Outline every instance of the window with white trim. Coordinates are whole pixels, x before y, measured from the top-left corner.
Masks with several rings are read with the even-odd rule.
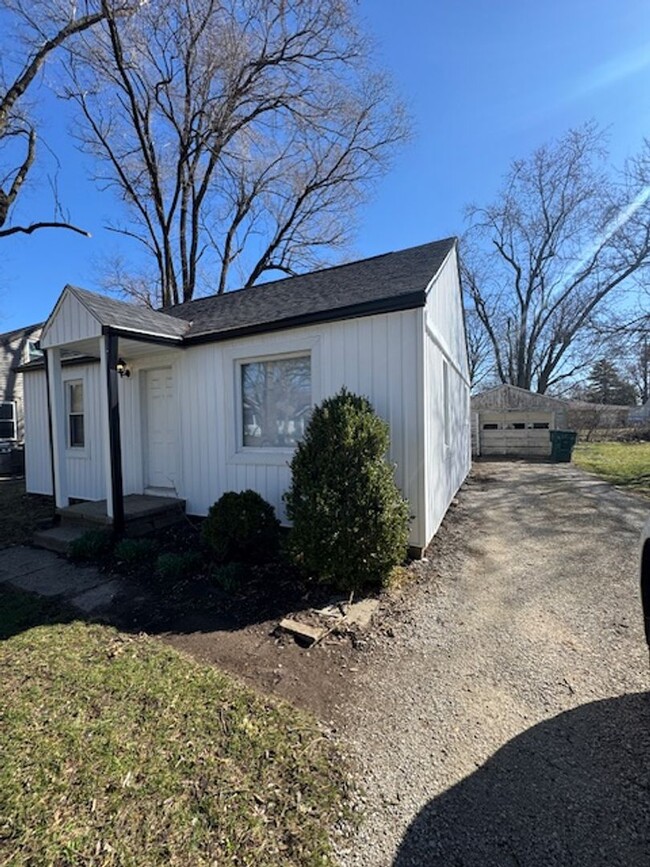
[[[0,440],[14,440],[17,438],[16,423],[16,403],[13,401],[4,401],[0,403]]]
[[[84,385],[82,380],[71,380],[66,382],[66,408],[68,424],[68,437],[67,442],[68,448],[84,448],[85,444],[84,391]]]
[[[240,363],[240,370],[242,438],[241,445],[247,448],[292,448],[304,434],[311,409],[311,354],[306,354],[263,359]]]

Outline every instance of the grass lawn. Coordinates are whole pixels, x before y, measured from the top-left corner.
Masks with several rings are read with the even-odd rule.
[[[151,638],[122,634],[109,627],[58,621],[53,607],[28,595],[0,588],[0,618],[6,638],[0,645],[3,723],[0,727],[0,863],[20,867],[28,865],[91,865],[95,867],[126,867],[228,865],[330,865],[328,832],[345,812],[346,777],[334,747],[311,718],[285,704],[260,697],[213,668],[195,662]]]
[[[38,495],[30,495],[25,492],[25,480],[21,478],[0,478],[0,548],[14,545],[30,543],[40,521],[52,517],[54,507],[52,498]]]
[[[650,442],[633,443],[603,442],[601,443],[579,443],[573,451],[573,461],[578,467],[593,473],[614,484],[626,487],[650,497]]]

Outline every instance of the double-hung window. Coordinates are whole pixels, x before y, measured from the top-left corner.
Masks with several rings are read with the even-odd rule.
[[[66,396],[68,428],[68,448],[84,448],[85,444],[84,415],[84,389],[82,380],[72,380],[66,382]]]
[[[242,425],[242,446],[248,448],[292,448],[304,434],[311,408],[311,355],[303,353],[284,357],[255,360],[241,363],[239,367],[240,374]]]
[[[16,405],[14,401],[5,401],[0,403],[0,440],[14,440],[17,438],[16,423]]]

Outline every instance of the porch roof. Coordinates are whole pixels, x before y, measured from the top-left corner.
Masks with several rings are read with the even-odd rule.
[[[127,336],[157,338],[178,343],[190,327],[188,323],[158,311],[104,296],[67,284],[58,300],[43,329],[40,342],[42,347],[61,346],[73,344],[97,337],[108,330]]]

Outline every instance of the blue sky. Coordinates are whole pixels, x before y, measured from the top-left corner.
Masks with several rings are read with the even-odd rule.
[[[410,246],[463,231],[463,207],[469,202],[484,203],[494,196],[509,162],[570,127],[592,119],[609,128],[612,152],[616,163],[637,150],[644,135],[650,136],[650,4],[645,0],[548,0],[544,4],[511,0],[402,0],[359,0],[360,12],[377,41],[381,63],[390,71],[414,118],[414,139],[397,156],[394,167],[360,215],[354,253],[362,257]],[[58,179],[59,195],[72,220],[93,232],[90,240],[58,230],[0,241],[0,330],[4,331],[45,318],[66,282],[98,289],[102,256],[120,250],[118,239],[103,227],[115,204],[111,194],[98,192],[88,178],[90,165],[71,145],[66,105],[39,93],[39,112],[48,144],[61,163]],[[45,168],[52,169],[53,161],[42,148],[47,161],[22,201],[16,219],[48,218],[52,213],[52,199]]]

